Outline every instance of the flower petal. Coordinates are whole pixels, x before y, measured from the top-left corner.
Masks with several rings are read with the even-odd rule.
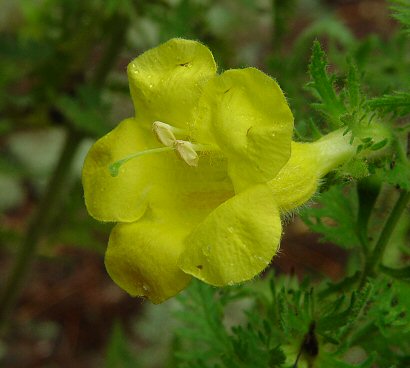
[[[196,217],[204,218],[211,211],[222,202],[233,195],[232,185],[226,173],[226,160],[220,159],[214,156],[205,156],[200,158],[200,167],[194,168],[190,167],[173,152],[164,152],[141,156],[131,160],[122,165],[118,176],[112,177],[109,171],[109,166],[116,161],[136,152],[154,148],[159,144],[154,139],[153,135],[148,134],[132,119],[126,119],[113,130],[94,144],[86,157],[83,169],[83,183],[86,206],[90,214],[95,218],[102,221],[132,222],[138,220],[144,213],[148,205],[152,208],[165,208],[184,211],[192,209]]]
[[[252,278],[265,269],[278,249],[281,233],[281,224],[278,209],[274,198],[269,188],[265,185],[257,185],[239,194],[220,205],[192,232],[186,241],[186,247],[180,258],[179,264],[182,270],[212,285],[221,286],[241,282]]]
[[[173,296],[186,287],[190,280],[190,276],[182,272],[177,266],[177,262],[183,247],[183,239],[187,234],[187,230],[175,221],[171,223],[170,219],[176,219],[176,214],[167,214],[160,218],[153,217],[151,212],[142,219],[133,223],[116,225],[111,233],[105,259],[106,268],[112,279],[132,296],[145,296],[154,303],[160,303]]]
[[[144,136],[143,131],[138,126],[134,119],[127,119],[121,123],[113,130],[95,143],[90,150],[84,162],[82,177],[86,205],[89,213],[95,218],[102,221],[116,221],[129,222],[137,220],[144,214],[147,204],[147,180],[153,175],[147,164],[152,157],[143,157],[130,161],[120,169],[120,174],[116,177],[110,176],[109,165],[118,160],[122,159],[128,155],[147,148],[146,142],[148,138]]]
[[[128,66],[128,74],[132,98],[134,103],[136,118],[144,123],[146,127],[150,129],[153,122],[158,120],[177,127],[188,128],[193,121],[193,111],[201,92],[203,84],[216,73],[216,65],[210,50],[199,42],[181,39],[171,39],[171,40],[155,48],[148,50],[131,62]]]
[[[221,149],[228,156],[230,176],[234,183],[236,191],[240,191],[255,183],[262,183],[273,178],[289,159],[293,126],[293,117],[282,91],[276,82],[265,74],[255,68],[249,68],[238,70],[228,70],[221,75],[209,81],[199,102],[199,117],[195,124],[196,128],[200,130],[198,134],[204,136],[204,140],[212,140],[207,130],[212,133],[213,138]]]

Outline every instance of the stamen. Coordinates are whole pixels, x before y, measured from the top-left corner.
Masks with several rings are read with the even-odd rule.
[[[182,159],[186,163],[190,166],[197,167],[199,158],[197,152],[206,151],[213,151],[217,148],[211,145],[198,144],[194,144],[188,141],[180,140],[176,140],[174,146],[176,154],[177,152],[178,157]]]
[[[183,129],[177,128],[165,123],[164,123],[160,121],[155,121],[152,126],[153,131],[159,141],[160,142],[164,145],[169,147],[174,145],[176,141],[175,133],[177,135],[188,135],[187,131]]]
[[[199,161],[198,155],[195,149],[195,145],[190,142],[181,140],[176,140],[175,143],[175,151],[180,158],[186,163],[190,166],[196,167],[198,164],[198,159]]]
[[[137,152],[127,156],[109,165],[109,170],[112,177],[114,177],[118,176],[120,167],[124,164],[132,159],[145,155],[159,153],[174,150],[174,146],[170,147],[166,146],[168,147],[161,147]]]

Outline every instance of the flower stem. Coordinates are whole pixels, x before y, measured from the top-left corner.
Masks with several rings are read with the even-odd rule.
[[[0,293],[0,333],[5,326],[9,314],[23,286],[33,260],[38,243],[45,231],[52,217],[62,195],[70,172],[70,168],[78,147],[82,141],[83,134],[69,128],[67,138],[63,149],[55,170],[49,182],[45,193],[22,241],[21,247],[17,256],[9,277],[6,281],[3,289]],[[102,88],[108,75],[116,61],[121,51],[125,41],[129,20],[127,16],[119,14],[115,14],[112,19],[112,31],[110,39],[101,60],[91,81],[94,87],[98,88]]]
[[[114,14],[111,20],[109,29],[111,30],[110,40],[103,55],[101,60],[98,65],[93,78],[92,83],[95,88],[102,88],[110,71],[117,60],[118,56],[122,50],[124,45],[129,23],[129,17],[119,14]]]
[[[393,231],[399,220],[402,213],[405,209],[410,199],[410,191],[402,191],[393,209],[382,230],[379,238],[373,250],[369,256],[364,269],[361,280],[361,287],[365,284],[368,277],[373,275],[383,256],[387,245]]]
[[[48,184],[44,195],[22,241],[22,243],[9,276],[4,285],[3,291],[0,295],[0,330],[4,327],[5,323],[28,274],[30,269],[30,265],[34,258],[36,247],[48,224],[64,191],[66,182],[69,176],[72,162],[81,141],[78,133],[74,131],[69,131],[60,157],[55,170]]]

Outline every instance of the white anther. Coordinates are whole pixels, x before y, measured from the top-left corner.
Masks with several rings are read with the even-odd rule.
[[[152,129],[158,140],[164,145],[168,147],[173,147],[176,141],[176,138],[173,132],[173,127],[165,123],[159,121],[155,121],[152,126]]]
[[[186,163],[190,166],[197,167],[199,158],[197,153],[195,150],[195,145],[190,142],[181,140],[176,140],[174,144],[175,151],[180,158]]]

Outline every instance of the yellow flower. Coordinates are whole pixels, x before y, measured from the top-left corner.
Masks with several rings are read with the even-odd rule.
[[[229,70],[218,76],[212,53],[203,45],[194,41],[174,39],[144,53],[128,65],[128,76],[136,116],[124,121],[93,145],[84,163],[83,180],[86,206],[91,216],[101,221],[118,222],[111,233],[105,260],[107,270],[115,282],[132,296],[144,296],[157,304],[176,294],[189,283],[191,275],[215,286],[229,285],[251,279],[266,268],[278,249],[282,231],[280,215],[308,201],[316,191],[319,178],[354,154],[355,149],[350,145],[348,136],[335,132],[312,144],[292,143],[293,117],[282,91],[275,81],[257,69]]]

